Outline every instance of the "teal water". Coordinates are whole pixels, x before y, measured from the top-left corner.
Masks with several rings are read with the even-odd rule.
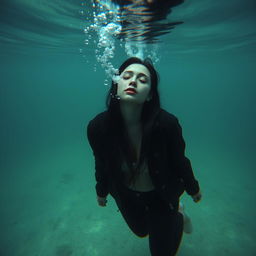
[[[93,156],[86,138],[86,124],[98,113],[105,109],[105,98],[108,88],[105,84],[106,73],[95,58],[95,43],[84,44],[83,27],[89,24],[90,5],[78,1],[42,1],[33,4],[29,1],[19,0],[12,3],[3,0],[0,12],[0,80],[1,142],[0,217],[0,256],[93,256],[110,255],[123,256],[138,255],[145,256],[150,255],[147,238],[139,239],[127,227],[113,199],[109,195],[107,208],[98,207],[96,199]],[[191,235],[184,234],[178,255],[183,256],[243,255],[252,256],[256,254],[255,237],[256,233],[255,188],[256,124],[255,101],[255,68],[256,50],[255,13],[256,7],[254,1],[230,1],[224,4],[201,0],[187,2],[177,8],[170,17],[180,18],[185,22],[163,37],[158,52],[159,60],[155,66],[160,75],[160,91],[162,107],[179,118],[186,143],[186,154],[190,159],[196,176],[200,183],[203,197],[196,205],[185,192],[181,198],[187,213],[192,219],[194,230]],[[112,63],[116,67],[128,57],[123,48],[117,46]]]

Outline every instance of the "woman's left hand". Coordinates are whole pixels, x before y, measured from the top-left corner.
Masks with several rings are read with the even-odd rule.
[[[197,202],[201,200],[202,195],[200,189],[199,192],[197,194],[190,196],[193,198],[194,202]]]

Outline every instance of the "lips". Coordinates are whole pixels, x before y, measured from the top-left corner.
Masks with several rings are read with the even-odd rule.
[[[135,94],[138,92],[136,90],[132,88],[129,88],[124,91]]]

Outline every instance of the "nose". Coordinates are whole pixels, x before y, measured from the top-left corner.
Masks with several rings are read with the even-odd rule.
[[[134,80],[132,80],[129,85],[136,86],[136,81]]]

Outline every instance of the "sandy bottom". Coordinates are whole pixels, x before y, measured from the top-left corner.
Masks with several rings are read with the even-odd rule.
[[[148,238],[141,239],[135,236],[127,227],[120,214],[112,197],[108,197],[108,206],[104,208],[98,207],[96,201],[94,171],[94,162],[90,149],[77,145],[60,145],[62,146],[38,154],[31,152],[26,152],[27,157],[17,161],[5,167],[2,173],[0,207],[1,241],[0,256],[104,256],[108,255],[121,256],[150,256],[148,244]],[[255,188],[252,169],[245,162],[241,155],[227,154],[213,152],[207,157],[205,152],[197,152],[192,158],[193,169],[201,185],[203,197],[202,201],[196,204],[185,192],[181,198],[186,207],[186,211],[193,223],[193,234],[184,234],[178,256],[227,256],[256,255],[255,237],[256,233],[255,215]]]

